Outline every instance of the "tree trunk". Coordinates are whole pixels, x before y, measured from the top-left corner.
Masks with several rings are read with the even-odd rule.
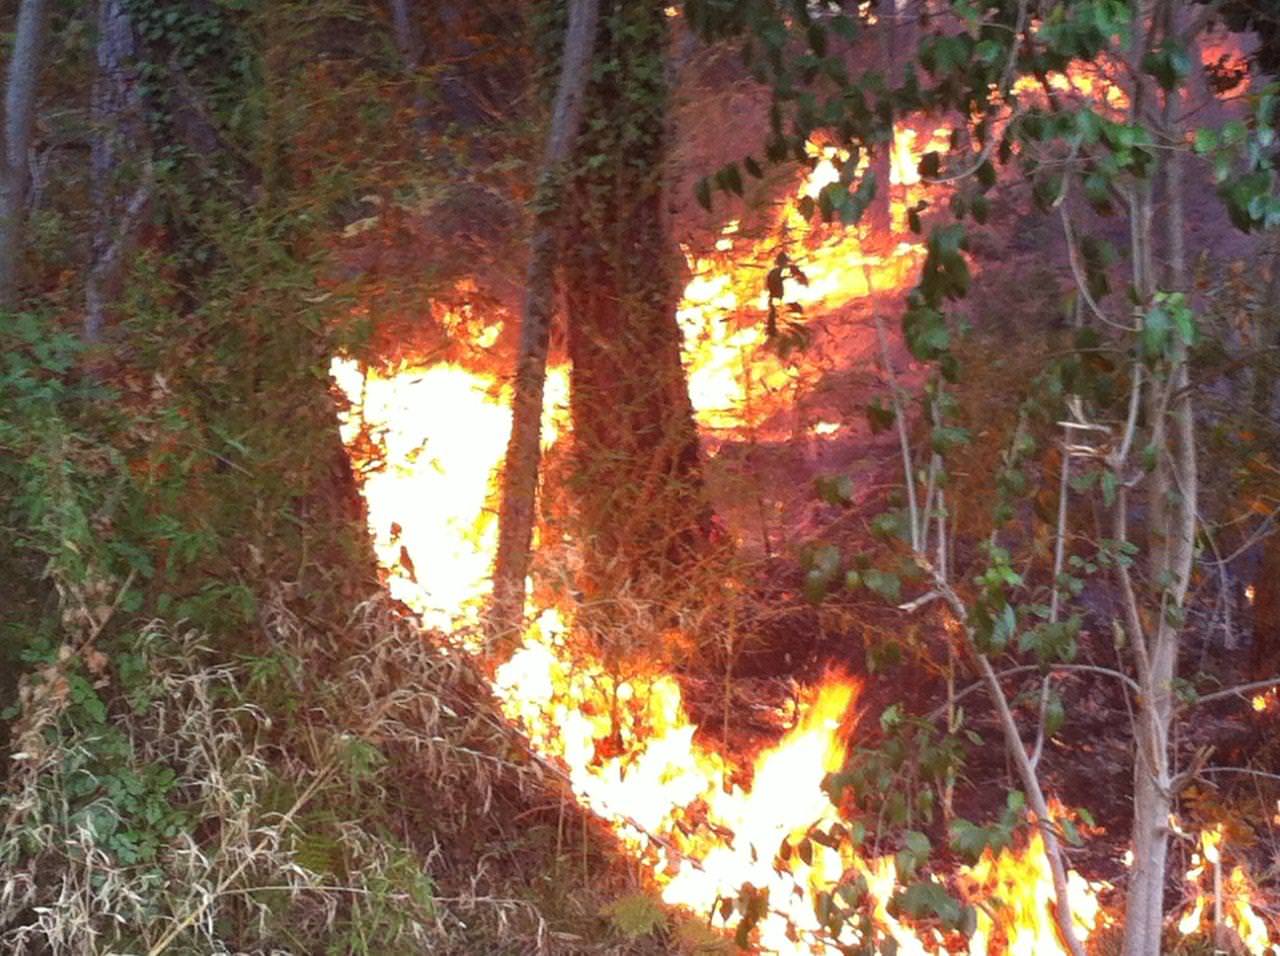
[[[126,199],[121,190],[128,164],[142,154],[143,124],[138,79],[135,67],[136,45],[132,22],[123,0],[100,0],[98,9],[97,68],[92,95],[93,140],[91,147],[91,192],[94,215],[91,258],[86,279],[84,337],[89,343],[99,341],[108,320],[108,313],[118,294],[126,253],[148,201],[151,187],[149,166],[143,168],[132,193]]]
[[[507,451],[499,525],[499,538],[494,577],[494,625],[500,635],[518,635],[523,613],[540,462],[541,419],[554,294],[558,229],[566,163],[579,128],[598,21],[598,0],[572,0],[553,114],[538,183],[538,206],[531,243],[517,362],[512,430]]]
[[[34,123],[36,86],[49,14],[49,3],[45,0],[23,0],[19,10],[14,43],[6,78],[2,149],[0,153],[0,309],[11,310],[16,307],[18,298],[18,267],[22,248],[29,180],[28,156]]]
[[[390,0],[394,38],[401,55],[406,72],[414,72],[421,66],[423,57],[422,37],[412,0]]]
[[[893,163],[894,128],[890,127],[888,141],[870,155],[870,170],[875,178],[875,194],[865,214],[868,251],[887,253],[893,246],[893,233],[891,183]],[[881,22],[877,26],[882,68],[888,82],[891,86],[897,73],[898,23],[901,0],[882,4]]]
[[[1181,614],[1189,587],[1197,525],[1199,480],[1188,350],[1181,338],[1175,340],[1166,362],[1156,369],[1148,393],[1149,444],[1156,456],[1147,485],[1150,588],[1146,629],[1132,626],[1140,694],[1137,703],[1134,777],[1133,868],[1130,874],[1125,915],[1124,956],[1160,956],[1163,931],[1164,896],[1169,836],[1169,816],[1180,784],[1172,770],[1171,731],[1182,626]],[[1167,290],[1187,291],[1182,152],[1185,147],[1178,95],[1166,92],[1163,107],[1163,135],[1170,148],[1161,168],[1167,192],[1163,228],[1168,253]],[[1132,224],[1136,285],[1141,301],[1148,305],[1158,286],[1153,253],[1152,202],[1150,187],[1140,187]],[[1153,15],[1166,36],[1174,31],[1176,8],[1166,1]],[[1139,25],[1136,36],[1153,43]],[[1140,89],[1132,108],[1141,108]]]
[[[665,58],[668,23],[662,5],[645,0],[604,0],[598,41],[601,59],[611,68],[598,71],[588,94],[586,127],[578,141],[566,263],[576,491],[584,565],[582,589],[590,601],[624,594],[658,601],[706,548],[711,517],[703,493],[698,440],[681,359],[681,335],[675,316],[674,256],[662,209],[667,144]]]

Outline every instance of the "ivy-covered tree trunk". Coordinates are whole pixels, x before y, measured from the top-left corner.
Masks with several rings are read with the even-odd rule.
[[[19,9],[14,41],[7,69],[0,163],[0,309],[12,309],[17,303],[18,273],[29,183],[28,158],[35,113],[35,92],[50,5],[46,0],[24,0]]]
[[[664,65],[668,31],[663,5],[652,0],[606,0],[602,4],[594,72],[576,152],[564,258],[572,376],[571,404],[575,447],[575,485],[584,558],[583,590],[589,600],[623,594],[656,600],[704,550],[709,538],[710,518],[703,491],[698,440],[680,352],[682,337],[675,318],[674,250],[669,240],[664,211],[664,167],[667,156],[667,92]]]
[[[101,338],[112,305],[118,294],[126,254],[151,196],[151,175],[148,163],[136,164],[143,153],[144,123],[137,65],[137,45],[133,22],[124,0],[99,0],[96,53],[97,68],[92,91],[92,114],[94,134],[91,146],[91,195],[94,217],[91,244],[91,259],[86,278],[84,336],[90,343]],[[125,191],[131,174],[135,180],[131,190]]]

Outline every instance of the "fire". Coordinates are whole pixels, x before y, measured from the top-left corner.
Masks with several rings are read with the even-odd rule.
[[[554,607],[538,614],[519,649],[493,674],[492,689],[504,712],[540,755],[561,765],[575,798],[610,826],[623,846],[645,866],[663,901],[712,918],[749,883],[765,906],[753,937],[760,952],[831,953],[858,940],[848,925],[837,940],[825,934],[814,901],[861,876],[876,935],[896,941],[900,953],[948,953],[942,934],[907,924],[888,907],[899,883],[893,856],[863,859],[846,843],[808,839],[815,829],[828,834],[843,821],[821,786],[826,776],[843,764],[857,681],[835,674],[804,694],[792,729],[753,760],[741,764],[706,744],[686,709],[679,681],[654,667],[627,676],[614,673],[573,635],[571,623]],[[487,584],[495,532],[490,493],[510,429],[509,398],[494,377],[447,364],[382,373],[339,360],[332,365],[335,381],[353,404],[342,418],[342,435],[363,478],[370,529],[392,593],[418,611],[430,626],[463,628],[475,621]],[[1046,901],[1053,895],[1041,846],[1034,838],[1025,851],[988,858],[956,877],[967,897],[985,903],[972,953],[1006,945],[1011,953],[1028,938],[1044,948],[1053,937]],[[554,441],[562,422],[563,370],[549,378],[548,441]],[[1082,936],[1095,922],[1094,888],[1073,876]]]
[[[511,425],[509,404],[494,378],[450,364],[403,368],[391,375],[362,369],[354,362],[335,358],[330,373],[353,407],[340,416],[340,435],[361,468],[368,523],[379,562],[386,571],[389,592],[419,613],[428,626],[443,628],[475,622],[488,587],[497,531],[496,516],[488,505],[493,476],[504,454]],[[552,369],[548,376],[549,411],[544,422],[545,441],[553,444],[560,426],[568,376],[563,369]],[[375,440],[382,455],[375,469],[359,449],[362,431]]]
[[[966,943],[908,920],[889,904],[904,882],[893,856],[863,856],[838,836],[847,824],[822,787],[825,777],[844,763],[859,691],[857,680],[835,673],[802,694],[790,731],[750,760],[733,758],[709,743],[689,714],[679,680],[654,662],[635,663],[627,674],[611,668],[574,629],[568,606],[539,610],[516,651],[494,670],[490,686],[504,713],[541,757],[560,768],[575,799],[606,824],[641,865],[664,902],[729,926],[738,921],[724,906],[747,895],[756,901],[753,945],[761,952],[834,955],[842,947],[892,941],[903,954],[1063,953],[1053,918],[1053,888],[1042,840],[1034,833],[1022,850],[1006,849],[939,879],[976,907],[976,930]],[[487,594],[496,534],[494,491],[511,426],[509,384],[490,373],[454,363],[372,370],[340,358],[332,366],[333,381],[351,404],[341,417],[342,436],[363,485],[371,536],[391,593],[467,649]],[[691,276],[679,308],[694,407],[704,429],[756,428],[777,410],[777,398],[813,370],[766,349],[762,271],[776,262],[777,246],[745,236],[739,222],[725,225],[708,255],[688,254]],[[862,231],[816,226],[799,213],[798,196],[815,196],[837,174],[835,151],[814,146],[814,165],[776,222],[808,283],[786,282],[784,302],[829,314],[872,291],[901,288],[919,264],[920,246],[904,239],[906,210],[925,188],[916,171],[921,152],[943,146],[946,129],[927,134],[901,129],[895,138],[891,177],[894,235],[872,245]],[[852,924],[833,935],[825,926],[822,902],[857,885],[874,940],[861,939]],[[1070,892],[1077,933],[1084,939],[1106,922],[1097,898],[1103,885],[1071,873]],[[552,446],[565,428],[568,375],[562,366],[549,370],[543,435]],[[1242,938],[1258,939],[1245,893],[1235,893],[1227,907]],[[820,420],[807,430],[814,437],[834,435],[842,424]],[[477,336],[496,343],[498,323],[488,323]]]
[[[1190,868],[1184,877],[1196,894],[1193,903],[1178,921],[1178,931],[1185,936],[1204,931],[1213,936],[1216,946],[1224,938],[1236,940],[1243,951],[1256,956],[1280,956],[1280,944],[1271,942],[1270,930],[1266,922],[1253,906],[1256,891],[1243,866],[1236,865],[1224,876],[1223,854],[1223,829],[1220,823],[1200,833],[1200,850],[1192,855]]]
[[[755,759],[748,788],[735,783],[741,769],[701,743],[684,707],[679,683],[665,673],[618,679],[588,654],[568,654],[570,637],[557,612],[547,610],[530,630],[523,645],[497,672],[493,686],[505,712],[541,752],[564,762],[575,797],[614,828],[623,843],[647,864],[665,902],[709,915],[723,899],[734,899],[745,882],[768,896],[770,908],[758,927],[760,944],[768,951],[808,951],[792,948],[787,934],[817,935],[819,928],[811,896],[837,884],[850,859],[828,847],[815,846],[812,857],[789,871],[774,868],[774,854],[783,841],[800,839],[814,825],[836,823],[835,809],[821,788],[824,778],[843,763],[845,752],[841,729],[857,695],[857,684],[844,677],[832,677],[813,692],[794,728],[778,744]]]
[[[778,309],[785,317],[792,308],[819,315],[832,313],[872,293],[903,289],[913,278],[923,258],[924,244],[908,238],[908,208],[928,192],[917,171],[925,151],[946,149],[951,132],[942,126],[924,135],[906,126],[896,129],[891,156],[889,191],[892,235],[871,237],[867,224],[854,229],[816,223],[802,215],[799,198],[817,199],[824,188],[840,178],[839,165],[849,155],[831,146],[809,145],[813,168],[797,182],[793,195],[759,240],[744,235],[741,220],[731,220],[722,228],[712,253],[701,255],[684,249],[690,277],[676,315],[685,335],[685,358],[691,397],[700,426],[714,431],[759,426],[778,409],[781,397],[817,373],[813,358],[802,355],[785,360],[770,350],[764,317],[769,304],[763,276],[784,252],[803,276],[788,275]],[[868,165],[864,156],[858,174]]]
[[[971,900],[1000,900],[1004,905],[997,908],[978,907],[978,927],[970,940],[969,953],[973,956],[995,952],[1009,953],[1013,956],[1031,956],[1062,951],[1059,932],[1054,919],[1055,896],[1051,873],[1040,832],[1034,832],[1026,852],[1015,854],[1006,849],[995,855],[988,850],[974,867],[964,870],[959,878]],[[1073,871],[1068,874],[1068,891],[1076,935],[1086,940],[1104,921],[1097,895],[1107,884],[1100,882],[1091,883]]]

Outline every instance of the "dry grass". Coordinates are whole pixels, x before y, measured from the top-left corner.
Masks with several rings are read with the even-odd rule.
[[[147,627],[134,648],[149,671],[149,700],[136,709],[121,695],[116,668],[103,667],[97,679],[110,706],[109,723],[127,744],[123,766],[139,780],[160,769],[173,776],[158,804],[140,807],[105,776],[85,784],[83,775],[100,772],[91,756],[102,746],[72,720],[73,694],[28,694],[46,745],[15,761],[0,811],[8,824],[0,841],[0,949],[7,953],[208,953],[241,952],[430,953],[620,951],[607,943],[589,945],[581,933],[554,933],[533,899],[546,906],[548,892],[532,887],[531,872],[560,868],[546,856],[516,867],[504,849],[539,812],[555,818],[556,791],[494,708],[469,663],[426,645],[416,624],[383,599],[363,604],[339,635],[308,627],[293,614],[281,589],[262,614],[264,653],[227,660],[200,634],[157,621]],[[578,884],[582,899],[556,914],[560,924],[575,920],[601,927],[598,898]],[[119,836],[125,827],[157,837],[154,852],[135,859],[120,850]],[[573,867],[557,888],[568,899],[574,894]]]

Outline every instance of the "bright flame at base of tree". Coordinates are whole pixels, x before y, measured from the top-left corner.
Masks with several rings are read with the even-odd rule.
[[[859,684],[836,674],[803,694],[792,729],[747,765],[740,765],[704,743],[684,704],[681,686],[673,675],[656,670],[623,678],[611,673],[554,608],[540,613],[515,653],[496,670],[491,686],[505,713],[541,756],[562,766],[570,787],[581,804],[609,825],[627,851],[645,864],[663,900],[729,926],[739,922],[744,894],[758,910],[753,943],[763,953],[836,953],[836,944],[858,941],[853,921],[836,936],[822,935],[825,911],[855,884],[872,916],[871,931],[881,940],[894,939],[901,954],[954,952],[966,944],[933,928],[912,926],[888,904],[900,885],[893,856],[862,859],[846,840],[847,826],[821,786],[827,775],[843,764]],[[487,587],[494,537],[491,491],[511,425],[507,401],[493,379],[447,364],[384,375],[336,360],[334,380],[353,404],[342,420],[342,434],[363,485],[372,536],[392,593],[437,628],[474,624]],[[1042,847],[1034,838],[1024,852],[991,855],[956,874],[954,884],[967,899],[985,901],[968,952],[1055,952],[1050,883]],[[1097,886],[1073,876],[1073,896],[1082,936],[1097,923]],[[553,442],[561,425],[559,371],[553,375],[546,426]]]
[[[495,669],[491,687],[506,716],[542,758],[560,767],[575,798],[610,828],[624,849],[644,866],[660,898],[720,927],[751,926],[750,943],[759,952],[833,955],[852,944],[894,948],[903,956],[948,953],[1046,955],[1065,952],[1057,931],[1052,879],[1040,835],[1034,832],[1021,850],[1002,849],[944,878],[916,873],[909,879],[926,894],[946,888],[973,907],[969,936],[907,917],[894,899],[907,882],[894,855],[859,855],[854,829],[823,790],[824,779],[844,764],[860,684],[837,673],[802,694],[791,729],[748,762],[732,758],[711,745],[688,714],[680,682],[657,664],[632,665],[639,673],[616,674],[573,629],[565,607],[541,610],[511,657]],[[381,373],[338,358],[332,365],[333,380],[351,404],[341,417],[342,436],[362,487],[372,539],[391,594],[467,651],[479,651],[478,630],[496,542],[495,483],[511,429],[510,390],[495,375],[445,363]],[[762,321],[733,320],[741,313],[758,320],[771,303],[760,294],[760,265],[778,261],[767,242],[745,240],[736,221],[723,228],[714,257],[688,256],[692,276],[679,309],[691,395],[700,425],[709,429],[756,428],[778,409],[759,397],[786,393],[806,371],[768,348]],[[804,268],[804,282],[789,282],[776,306],[831,312],[860,296],[904,287],[920,260],[920,246],[883,236],[881,244],[864,244],[856,233],[816,228],[791,204],[778,227],[793,240],[788,260]],[[1273,952],[1266,926],[1251,906],[1252,887],[1239,867],[1223,879],[1216,855],[1219,837],[1205,834],[1203,852],[1187,878],[1198,887],[1210,864],[1218,879],[1208,897],[1202,891],[1178,925],[1186,935],[1216,913],[1251,953]],[[902,236],[907,204],[919,195],[917,133],[899,131],[892,162],[895,232]],[[1110,921],[1098,902],[1106,883],[1092,883],[1070,872],[1069,893],[1077,937],[1087,940]],[[552,446],[565,428],[568,375],[563,367],[548,373],[543,442]],[[815,148],[813,170],[800,185],[800,194],[814,200],[837,173],[833,153]],[[803,429],[812,439],[839,434],[842,423],[821,421]]]

